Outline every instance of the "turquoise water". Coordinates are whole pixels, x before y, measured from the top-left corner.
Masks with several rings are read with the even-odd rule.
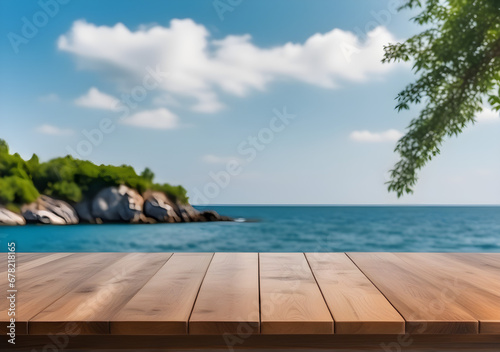
[[[130,225],[121,224],[60,226],[33,225],[21,227],[0,227],[1,251],[7,251],[7,242],[15,241],[17,251],[33,252],[93,252],[102,251],[119,252],[138,251],[142,252],[175,251],[181,252],[198,251],[413,251],[500,252],[500,207],[434,207],[324,206],[211,206],[219,213],[237,218],[253,219],[257,222],[190,223],[182,224]]]

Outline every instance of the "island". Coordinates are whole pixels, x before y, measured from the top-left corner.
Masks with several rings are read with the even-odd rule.
[[[199,211],[190,205],[186,189],[181,186],[174,186],[166,183],[162,184],[154,182],[154,173],[148,168],[139,174],[130,165],[96,165],[90,161],[76,159],[69,155],[41,162],[35,153],[29,160],[25,160],[17,153],[11,154],[5,140],[0,139],[0,225],[24,225],[28,223],[60,225],[70,225],[82,223],[100,224],[105,223],[126,223],[139,224],[214,221],[230,221],[230,217],[222,216],[211,210]]]

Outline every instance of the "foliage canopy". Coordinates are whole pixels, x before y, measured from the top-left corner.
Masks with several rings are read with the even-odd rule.
[[[418,117],[412,120],[405,135],[399,141],[395,149],[401,157],[391,172],[391,179],[388,183],[388,191],[394,191],[400,196],[406,193],[412,193],[417,180],[417,171],[440,152],[440,147],[447,137],[457,135],[474,122],[487,100],[495,111],[500,111],[500,0],[409,0],[400,9],[422,8],[422,11],[412,20],[426,29],[402,43],[391,44],[385,47],[385,56],[382,62],[408,61],[413,63],[413,70],[418,76],[415,82],[410,84],[397,95],[397,110],[409,109],[410,105],[423,104]]]
[[[75,159],[69,155],[40,163],[35,153],[29,161],[24,160],[17,154],[10,154],[8,146],[4,140],[0,139],[0,204],[14,206],[32,202],[37,199],[40,194],[45,194],[74,204],[85,198],[91,197],[104,188],[124,184],[142,193],[149,189],[163,192],[172,198],[186,204],[188,199],[186,190],[181,186],[174,186],[167,184],[153,183],[154,174],[148,167],[139,176],[132,167],[127,165],[116,166],[108,165],[96,165],[89,161]]]

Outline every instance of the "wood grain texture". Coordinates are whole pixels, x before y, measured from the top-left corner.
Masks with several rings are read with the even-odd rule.
[[[94,275],[82,280],[63,296],[40,312],[29,321],[29,329],[31,334],[50,334],[63,333],[67,328],[67,323],[74,325],[80,334],[109,334],[109,321],[144,285],[172,255],[168,253],[132,253],[126,255],[109,265],[104,266]]]
[[[476,259],[471,262],[470,260],[466,261],[461,260],[460,258],[439,253],[402,253],[396,255],[407,263],[420,269],[432,274],[434,279],[443,282],[453,282],[453,285],[449,285],[450,295],[456,303],[470,313],[470,315],[479,321],[479,333],[500,334],[500,271],[497,267],[493,267],[488,263],[487,256],[469,255],[466,257]]]
[[[259,292],[258,269],[258,253],[216,253],[213,257],[202,284],[189,321],[189,333],[206,335],[215,334],[240,334],[244,332],[248,334],[259,333]]]
[[[406,332],[413,334],[478,334],[479,322],[464,307],[457,303],[457,289],[453,278],[442,279],[435,276],[435,271],[422,266],[409,264],[393,253],[347,253],[354,262],[384,295],[406,320]]]
[[[16,256],[18,264],[20,264],[25,263],[30,261],[48,256],[54,254],[62,254],[60,253],[47,253],[27,252],[16,252]],[[2,253],[2,256],[3,260],[6,260],[7,256],[8,253]]]
[[[176,253],[169,260],[110,321],[110,334],[133,335],[180,335],[188,333],[188,321],[198,292],[213,255],[212,253]]]
[[[333,320],[303,253],[260,253],[260,281],[261,303],[261,334],[333,334]]]
[[[55,253],[49,252],[16,252],[22,262],[25,262],[31,260],[40,258],[53,254],[60,254],[60,252]]]
[[[222,348],[288,348],[300,346],[338,349],[341,340],[350,348],[380,345],[381,339],[387,339],[389,351],[400,340],[390,341],[392,335],[403,332],[403,322],[397,312],[406,320],[405,332],[411,334],[412,341],[433,341],[435,347],[461,345],[458,340],[478,350],[500,337],[500,254],[448,253],[314,253],[263,253],[188,253],[171,255],[166,253],[17,253],[17,291],[16,332],[20,341],[29,333],[34,341],[41,341],[43,334],[79,335],[69,337],[72,345],[93,349],[98,345],[110,348],[111,340],[123,347],[135,348],[144,342],[169,343],[180,348],[207,346]],[[0,333],[6,334],[8,300],[0,300]],[[6,291],[8,283],[4,274],[0,284],[0,289]],[[403,352],[416,344],[399,346]],[[102,338],[116,333],[116,340]]]
[[[21,273],[25,273],[32,269],[36,268],[40,266],[58,259],[66,257],[73,253],[44,253],[41,255],[36,254],[34,255],[26,256],[26,258],[21,254],[18,262],[19,266],[22,270]]]
[[[405,333],[405,321],[390,303],[344,253],[307,253],[306,257],[334,319],[336,334],[394,334]]]
[[[24,271],[36,266],[42,265],[53,260],[61,258],[69,255],[72,253],[16,253],[15,258],[16,269],[22,266]],[[1,253],[0,270],[0,275],[4,275],[7,271],[8,268],[7,263],[8,253]]]
[[[8,254],[10,254],[6,252],[2,252],[1,254],[0,252],[0,271],[5,271],[7,265],[8,259]]]
[[[113,254],[105,253],[79,253],[57,259],[30,269],[24,272],[21,264],[18,272],[19,280],[15,283],[18,289],[16,303],[16,334],[24,334],[28,333],[28,321],[46,307],[75,287],[77,283],[91,276],[106,266],[122,257],[124,255],[119,253]],[[7,300],[0,300],[0,333],[6,332],[6,327],[8,304]]]
[[[500,271],[500,253],[441,253],[442,256],[454,259],[466,264],[476,267],[480,269],[491,273],[496,276]]]

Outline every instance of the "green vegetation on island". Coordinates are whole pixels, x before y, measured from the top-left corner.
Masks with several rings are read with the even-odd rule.
[[[141,195],[148,190],[153,190],[163,192],[171,198],[184,204],[188,202],[187,191],[181,186],[173,186],[169,184],[162,184],[154,183],[154,173],[147,167],[139,176],[132,166],[124,165],[119,166],[105,165],[96,165],[89,161],[81,160],[68,156],[52,159],[46,162],[40,162],[38,156],[34,153],[30,160],[24,160],[18,153],[10,154],[8,144],[0,138],[0,203],[12,211],[18,211],[20,205],[33,202],[42,194],[74,204],[92,197],[104,188],[123,184],[138,191]]]

